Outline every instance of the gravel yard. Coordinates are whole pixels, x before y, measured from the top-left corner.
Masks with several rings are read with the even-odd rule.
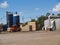
[[[43,31],[38,31],[40,32],[37,31],[35,32],[18,32],[10,33],[6,33],[0,34],[0,45],[60,45],[60,31],[47,32]]]

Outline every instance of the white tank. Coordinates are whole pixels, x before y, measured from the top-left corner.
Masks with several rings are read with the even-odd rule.
[[[47,29],[48,28],[52,28],[53,26],[54,20],[52,19],[50,19],[50,22],[48,19],[44,21],[44,26],[46,31]]]

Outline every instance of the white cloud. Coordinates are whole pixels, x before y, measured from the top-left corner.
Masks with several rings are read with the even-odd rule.
[[[60,3],[59,3],[51,10],[54,12],[59,12],[60,10]]]
[[[5,2],[0,3],[0,8],[7,8],[8,6],[8,5],[7,1],[3,1]]]
[[[38,11],[42,8],[35,8],[35,11]]]

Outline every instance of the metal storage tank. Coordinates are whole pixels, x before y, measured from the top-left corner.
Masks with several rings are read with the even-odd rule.
[[[58,19],[55,19],[56,29],[56,30],[60,30],[60,18],[56,18]]]
[[[54,26],[55,28],[54,24],[55,26],[53,18],[52,20],[51,18],[49,22],[49,19],[48,19],[44,21],[44,26],[46,31],[48,28],[52,28],[53,31],[55,29]],[[54,29],[53,30],[53,28],[54,28]]]
[[[13,13],[11,12],[6,12],[7,18],[7,23],[8,27],[11,27],[13,24]]]
[[[48,19],[44,21],[44,26],[46,31],[49,26],[49,22],[50,23]],[[51,20],[50,19],[50,21],[51,21]]]
[[[13,25],[15,25],[19,27],[19,22],[20,24],[19,19],[19,14],[18,16],[17,11],[13,16]]]

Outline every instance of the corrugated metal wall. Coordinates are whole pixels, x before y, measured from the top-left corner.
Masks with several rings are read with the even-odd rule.
[[[60,30],[60,18],[56,19],[55,18],[56,30]]]
[[[55,24],[56,30],[60,30],[60,18],[56,18],[58,19],[53,19],[55,20]],[[49,20],[48,19],[44,21],[44,25],[46,29],[49,25]]]

